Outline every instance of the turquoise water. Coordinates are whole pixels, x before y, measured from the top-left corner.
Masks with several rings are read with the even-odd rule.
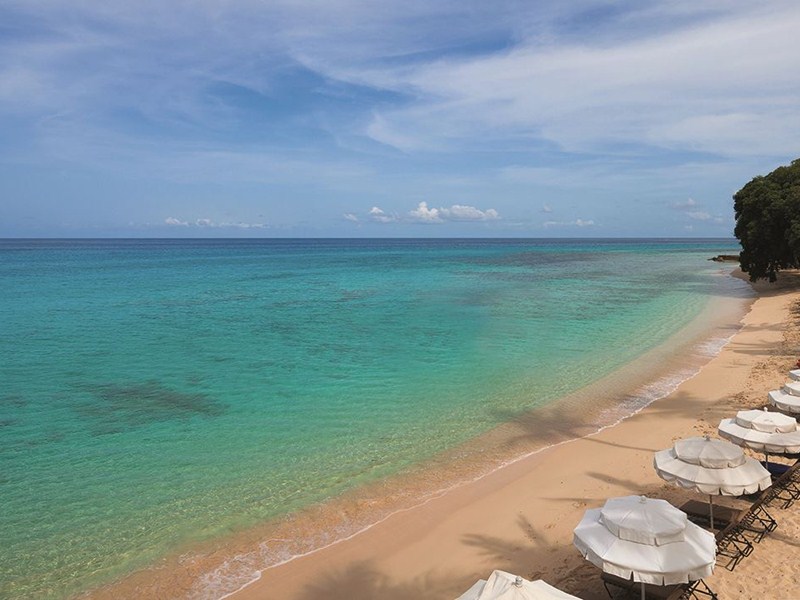
[[[0,532],[0,598],[63,597],[146,565],[186,543],[225,534],[292,511],[394,473],[487,430],[511,415],[545,404],[641,355],[695,318],[720,289],[719,266],[705,259],[715,254],[737,252],[734,241],[311,240],[180,240],[28,241],[0,240]]]

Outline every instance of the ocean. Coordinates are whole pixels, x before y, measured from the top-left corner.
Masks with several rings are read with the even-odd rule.
[[[166,557],[288,516],[406,472],[519,416],[550,404],[610,375],[669,341],[675,333],[694,324],[692,343],[716,345],[697,320],[719,298],[747,298],[747,284],[728,275],[733,267],[707,261],[713,255],[739,252],[735,240],[510,240],[445,239],[271,240],[0,240],[0,598],[64,598],[114,580]],[[235,577],[203,579],[194,597],[220,597],[243,583]],[[284,560],[293,552],[284,547],[271,554]]]

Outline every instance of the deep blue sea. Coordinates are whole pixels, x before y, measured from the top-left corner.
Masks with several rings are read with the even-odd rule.
[[[0,598],[62,598],[150,564],[188,544],[244,529],[397,473],[495,427],[503,418],[542,406],[604,376],[656,346],[697,317],[714,297],[726,293],[720,265],[706,260],[715,254],[739,252],[734,240],[0,240]]]

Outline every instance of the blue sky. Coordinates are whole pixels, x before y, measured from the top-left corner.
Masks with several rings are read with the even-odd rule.
[[[732,194],[753,177],[800,157],[800,3],[789,1],[521,1],[425,0],[125,1],[4,0],[0,14],[0,236],[201,236],[520,236],[531,237],[730,236],[733,228]]]

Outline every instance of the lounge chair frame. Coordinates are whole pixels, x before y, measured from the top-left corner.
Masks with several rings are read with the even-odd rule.
[[[688,600],[692,598],[699,600],[706,598],[713,600],[718,600],[718,596],[711,590],[703,580],[699,580],[688,583],[662,586],[650,584],[645,584],[645,598],[660,600]],[[602,578],[605,589],[612,600],[619,598],[640,598],[641,590],[641,583],[635,582],[631,579],[624,579],[614,575],[603,572]],[[614,595],[612,589],[620,590],[623,594]]]
[[[765,503],[771,505],[776,501],[780,501],[780,508],[785,509],[790,507],[796,501],[800,498],[800,461],[797,461],[781,474],[774,476],[772,486],[768,489],[768,493]]]
[[[777,527],[777,522],[769,513],[766,509],[765,503],[769,498],[768,489],[745,513],[739,522],[743,532],[751,533],[755,542],[759,542],[769,533],[773,532]]]
[[[740,561],[752,553],[754,546],[743,534],[738,522],[731,522],[725,528],[718,531],[715,537],[717,545],[717,564],[721,564],[726,569],[733,571]]]

